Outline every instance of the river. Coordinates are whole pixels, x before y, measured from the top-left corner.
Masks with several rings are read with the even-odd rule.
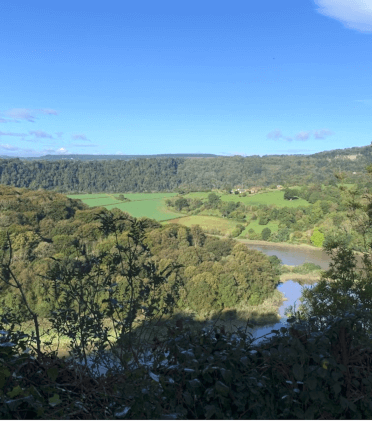
[[[294,266],[300,265],[306,262],[311,262],[320,266],[323,270],[328,269],[330,260],[328,255],[323,250],[306,247],[287,245],[282,244],[278,245],[274,243],[268,244],[250,242],[246,244],[248,248],[257,250],[262,252],[269,256],[276,255],[282,262],[282,264]],[[299,299],[301,296],[302,286],[297,282],[290,280],[279,285],[278,290],[283,293],[286,299],[287,299],[279,309],[279,313],[281,317],[280,322],[273,324],[255,328],[251,332],[254,338],[258,338],[269,333],[274,329],[277,330],[284,326],[287,326],[285,314],[284,313],[285,308],[299,304]]]
[[[322,267],[322,269],[327,269],[330,260],[327,254],[322,250],[306,247],[288,245],[271,243],[266,244],[242,241],[250,248],[260,251],[269,256],[276,255],[282,262],[282,264],[291,265],[299,265],[309,261]],[[284,326],[287,326],[286,319],[284,312],[285,308],[298,302],[301,295],[302,286],[297,282],[289,280],[279,285],[278,290],[283,293],[286,299],[287,299],[279,309],[279,313],[281,317],[280,322],[274,324],[257,327],[252,330],[253,337],[258,338],[270,333],[273,329],[277,330]],[[106,364],[101,363],[97,369],[99,374],[104,374],[107,370],[107,366],[114,366],[117,364],[116,360],[109,357]],[[152,357],[149,351],[147,356],[148,360],[144,357],[142,363],[151,365]],[[90,363],[91,366],[91,361],[89,357]]]

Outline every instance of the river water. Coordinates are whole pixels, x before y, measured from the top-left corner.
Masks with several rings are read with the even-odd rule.
[[[306,262],[310,262],[319,265],[323,270],[328,269],[330,260],[328,255],[322,250],[301,247],[271,244],[266,245],[251,243],[246,243],[248,248],[257,250],[262,252],[269,256],[276,255],[282,262],[282,264],[294,266],[300,265]],[[301,296],[302,286],[297,282],[290,280],[279,285],[278,290],[283,293],[286,299],[287,299],[279,309],[279,313],[281,317],[280,322],[273,324],[255,328],[252,330],[253,338],[259,338],[264,335],[269,334],[273,329],[277,330],[283,327],[287,326],[285,314],[284,315],[285,308],[300,304],[299,299]]]
[[[323,269],[327,269],[330,260],[327,254],[322,250],[303,247],[280,245],[274,243],[265,245],[258,243],[251,242],[246,244],[248,248],[254,249],[262,252],[269,256],[276,255],[282,262],[282,264],[295,266],[300,265],[306,262],[311,262],[315,264],[320,265]],[[279,285],[278,290],[283,293],[286,299],[287,299],[279,309],[281,319],[279,323],[257,327],[252,330],[253,337],[258,339],[256,343],[259,342],[261,337],[270,333],[273,329],[278,330],[282,327],[287,326],[286,319],[284,312],[285,308],[291,305],[299,304],[299,299],[301,296],[302,286],[297,282],[290,280]],[[117,363],[116,359],[108,358],[107,364],[101,364],[97,369],[99,374],[104,374],[107,370],[107,366],[115,366]],[[151,353],[148,354],[150,364],[152,362]],[[143,364],[146,364],[144,359]]]

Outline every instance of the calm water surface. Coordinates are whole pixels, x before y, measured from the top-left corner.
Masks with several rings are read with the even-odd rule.
[[[316,250],[299,247],[287,247],[282,245],[278,246],[274,244],[272,245],[257,245],[249,243],[251,244],[246,244],[248,248],[254,249],[262,252],[270,256],[275,255],[281,260],[283,264],[295,266],[300,265],[306,262],[310,262],[319,265],[323,270],[328,269],[330,260],[327,254],[322,250]],[[252,333],[255,338],[258,338],[266,334],[270,333],[273,329],[277,330],[284,326],[287,326],[286,320],[287,319],[284,314],[284,309],[290,306],[299,305],[299,299],[301,296],[302,286],[297,282],[295,282],[290,280],[278,286],[278,290],[282,292],[287,299],[279,309],[279,312],[281,319],[279,323],[264,326],[253,329]]]

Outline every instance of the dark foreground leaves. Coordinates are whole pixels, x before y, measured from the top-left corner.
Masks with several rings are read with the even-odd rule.
[[[141,363],[140,352],[135,358],[140,364],[133,364],[131,369],[121,370],[120,365],[99,377],[93,375],[88,369],[53,356],[36,358],[22,352],[4,336],[0,348],[0,417],[18,419],[243,419],[372,419],[372,348],[366,323],[372,317],[360,309],[337,317],[325,319],[314,318],[307,322],[293,320],[288,329],[282,328],[265,341],[255,345],[250,335],[241,330],[233,334],[215,328],[201,330],[193,333],[182,327],[182,323],[169,331],[166,340],[153,343],[151,364]]]

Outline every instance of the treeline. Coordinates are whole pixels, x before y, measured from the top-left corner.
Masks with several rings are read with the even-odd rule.
[[[11,244],[14,275],[23,285],[24,293],[36,313],[46,317],[53,309],[53,300],[45,300],[48,291],[46,279],[62,265],[76,269],[88,253],[97,257],[105,255],[115,249],[115,240],[124,245],[131,241],[131,229],[142,229],[145,238],[143,243],[147,250],[139,259],[143,265],[145,261],[154,266],[155,273],[159,273],[167,267],[172,265],[173,273],[167,285],[167,291],[172,289],[176,282],[179,287],[176,304],[178,308],[205,315],[225,308],[259,304],[272,295],[279,281],[277,270],[265,255],[228,240],[207,237],[197,225],[191,228],[178,225],[162,226],[155,221],[144,218],[137,220],[117,209],[110,212],[103,208],[88,209],[81,201],[69,199],[61,194],[44,191],[35,191],[0,186],[0,250],[5,257]],[[22,308],[22,295],[9,286],[4,286],[0,293],[0,301],[2,308]],[[102,221],[109,216],[117,220],[117,232],[109,234],[102,228]],[[112,278],[123,292],[128,286],[128,281],[124,275],[116,275]],[[104,270],[109,270],[110,265],[108,261],[103,264]],[[150,275],[143,274],[144,279]]]
[[[0,183],[17,187],[23,187],[35,189],[40,188],[65,192],[123,192],[172,191],[178,188],[195,191],[217,188],[228,191],[233,187],[239,185],[246,187],[258,186],[297,185],[312,183],[326,183],[333,182],[335,173],[345,172],[345,182],[358,182],[365,181],[365,167],[372,161],[371,146],[361,148],[352,148],[349,154],[347,149],[311,155],[274,155],[268,156],[197,158],[157,158],[126,160],[106,160],[86,161],[64,160],[52,161],[44,160],[28,161],[17,159],[0,159]]]
[[[301,198],[309,202],[309,206],[285,207],[280,207],[273,205],[246,205],[241,202],[225,201],[215,192],[209,193],[206,199],[192,198],[180,195],[167,200],[166,202],[169,207],[179,212],[184,212],[191,215],[200,213],[216,215],[216,210],[221,217],[235,220],[240,223],[232,233],[233,238],[239,236],[245,230],[245,238],[253,240],[260,240],[276,242],[286,242],[310,244],[321,247],[324,242],[332,241],[336,238],[342,238],[356,250],[362,251],[364,244],[361,232],[353,228],[348,217],[348,205],[351,194],[349,190],[332,185],[311,184],[303,187],[286,189],[282,192],[284,198],[295,200]],[[362,187],[352,189],[354,195],[362,202],[366,189]],[[265,227],[260,234],[250,227],[251,222],[256,222]],[[267,226],[270,222],[277,224],[278,229],[274,230]]]

